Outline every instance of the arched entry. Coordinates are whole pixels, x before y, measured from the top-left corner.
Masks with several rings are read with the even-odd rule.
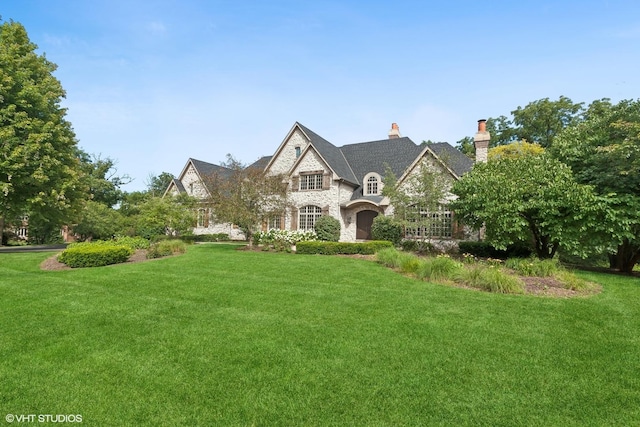
[[[356,220],[356,239],[363,240],[371,240],[371,229],[374,218],[378,216],[378,212],[370,210],[364,210],[357,213]]]

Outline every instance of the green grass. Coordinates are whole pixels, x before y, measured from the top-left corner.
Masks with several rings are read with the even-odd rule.
[[[640,425],[640,279],[580,272],[582,278],[603,284],[603,293],[587,298],[558,299],[485,293],[428,283],[406,277],[374,262],[348,258],[237,251],[231,245],[196,245],[181,256],[143,263],[54,272],[39,271],[38,264],[50,254],[0,254],[0,412],[7,414],[82,414],[84,426],[270,425],[420,425],[561,426]]]

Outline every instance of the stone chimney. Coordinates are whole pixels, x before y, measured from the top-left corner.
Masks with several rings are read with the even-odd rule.
[[[391,130],[390,130],[388,135],[389,137],[389,139],[393,139],[400,138],[401,136],[399,130],[399,125],[398,127],[397,123],[392,123],[392,125]]]
[[[474,137],[475,154],[475,158],[476,162],[482,162],[486,163],[488,158],[488,149],[490,138],[490,133],[486,129],[486,119],[478,120],[478,130]]]

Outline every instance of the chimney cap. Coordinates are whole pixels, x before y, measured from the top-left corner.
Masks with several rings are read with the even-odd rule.
[[[391,130],[390,130],[388,135],[390,140],[391,139],[400,138],[400,133],[398,124],[394,122],[391,126]]]

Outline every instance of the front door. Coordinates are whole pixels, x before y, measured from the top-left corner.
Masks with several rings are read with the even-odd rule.
[[[357,227],[356,232],[356,239],[361,240],[371,240],[371,229],[374,217],[378,216],[378,212],[373,211],[369,210],[363,210],[365,211],[358,212],[356,218],[356,223]]]

